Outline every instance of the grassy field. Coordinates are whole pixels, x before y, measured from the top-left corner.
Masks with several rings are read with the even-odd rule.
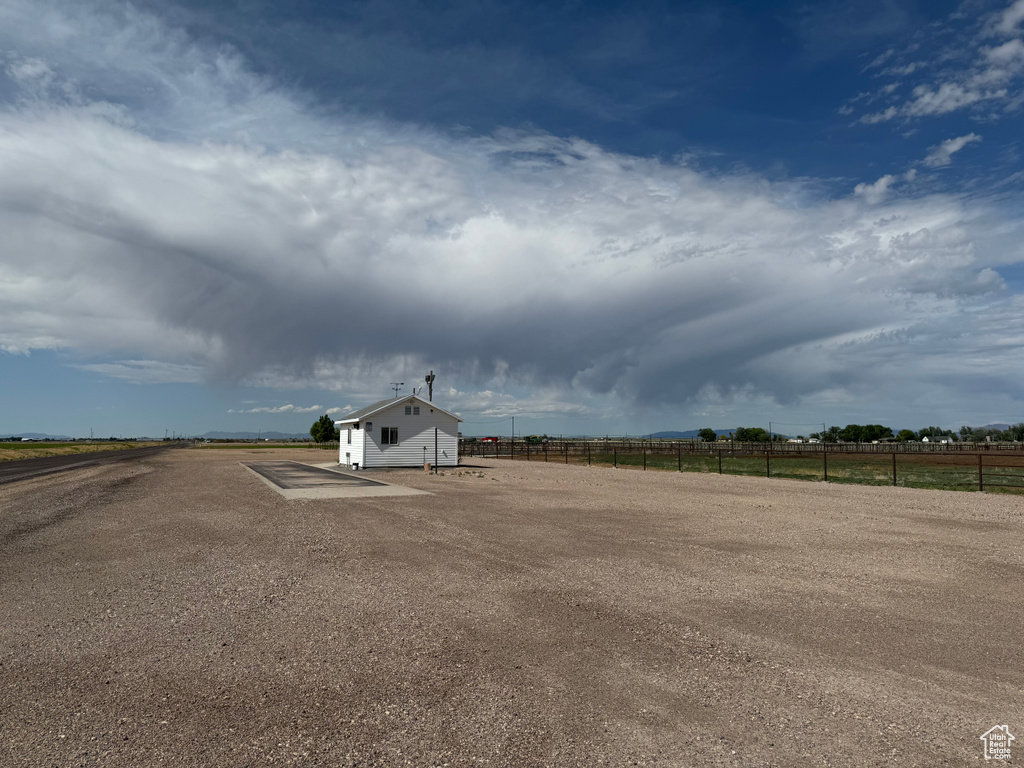
[[[616,465],[621,468],[714,473],[820,481],[872,485],[896,485],[902,487],[971,491],[979,490],[978,455],[964,454],[897,454],[894,473],[892,454],[865,454],[831,453],[827,455],[827,472],[822,454],[772,454],[767,461],[764,455],[731,455],[723,452],[720,462],[719,454],[659,454],[592,452],[588,460],[595,465]],[[984,491],[1024,493],[1024,455],[984,455],[983,460]],[[566,457],[562,452],[550,451],[545,458],[550,463],[566,463]],[[569,454],[568,463],[588,463],[587,454]],[[530,456],[531,461],[545,462],[544,452],[540,451]]]
[[[5,461],[63,455],[132,449],[159,445],[159,442],[111,442],[107,441],[89,442],[76,441],[74,442],[0,442],[0,461]]]

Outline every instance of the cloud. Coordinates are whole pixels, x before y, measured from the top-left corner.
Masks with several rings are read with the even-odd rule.
[[[1018,27],[1024,18],[1024,0],[1016,0],[999,15],[995,26],[997,31],[1006,35],[1011,35],[1019,33]]]
[[[1024,59],[1024,41],[1018,39],[1014,39],[995,47],[987,48],[984,51],[985,57],[991,62],[1002,67],[1008,67],[1019,66]]]
[[[138,11],[89,18],[82,4],[65,19],[50,5],[22,41],[9,33],[5,45],[21,45],[4,86],[11,95],[0,111],[0,227],[5,234],[5,256],[0,265],[0,347],[13,351],[61,348],[128,361],[93,370],[122,378],[139,370],[266,387],[319,387],[372,401],[398,376],[410,386],[431,367],[458,384],[460,395],[483,415],[600,413],[607,409],[739,401],[814,402],[841,392],[871,392],[881,375],[912,380],[917,360],[951,361],[988,341],[980,319],[991,306],[1016,317],[998,269],[1021,261],[1019,214],[982,201],[937,194],[914,199],[892,194],[900,177],[887,175],[843,198],[826,198],[812,182],[775,183],[751,173],[707,174],[679,162],[615,153],[585,141],[525,129],[482,136],[447,135],[403,124],[326,115],[293,93],[252,74],[239,54],[204,46]],[[1007,360],[1021,357],[1018,347],[1006,347]],[[100,22],[116,25],[95,39]]]
[[[909,83],[909,94],[890,83],[861,101],[870,104],[880,101],[889,103],[885,108],[864,115],[857,121],[866,124],[884,123],[899,118],[909,120],[941,116],[959,111],[988,109],[987,118],[994,119],[997,114],[992,107],[1007,115],[1019,109],[1024,92],[1024,44],[1016,27],[1021,18],[1023,0],[1002,11],[980,15],[972,24],[959,15],[951,16],[949,24],[923,30],[918,34],[919,42],[900,52],[890,48],[879,59],[888,65],[874,76],[899,76],[904,83],[916,76],[918,83]],[[992,45],[992,37],[1012,36],[1009,40]],[[923,48],[931,54],[920,59]],[[879,67],[873,62],[865,70]]]
[[[880,202],[889,196],[891,186],[897,181],[897,177],[893,175],[886,175],[871,184],[864,183],[858,184],[855,188],[854,194],[863,198],[869,205],[874,205]]]
[[[1004,98],[1007,94],[1006,89],[988,90],[966,86],[956,83],[942,83],[936,90],[923,86],[916,87],[913,92],[914,99],[904,107],[903,114],[915,117],[945,114],[975,103],[986,100]]]
[[[229,409],[228,413],[235,414],[253,414],[257,413],[274,414],[303,414],[314,413],[341,414],[346,413],[354,409],[350,406],[340,407],[325,408],[319,405],[304,407],[291,404],[269,407],[267,406],[248,409]]]
[[[983,141],[982,137],[973,133],[964,136],[948,139],[937,146],[933,147],[923,162],[924,165],[930,167],[942,167],[951,164],[952,160],[952,155],[959,151],[969,144]]]

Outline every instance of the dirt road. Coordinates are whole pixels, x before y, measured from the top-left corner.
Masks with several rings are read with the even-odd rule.
[[[1024,501],[1012,497],[687,474],[488,461],[435,477],[409,470],[379,476],[435,495],[287,501],[239,464],[257,458],[323,462],[322,451],[182,451],[0,487],[0,764],[7,766],[441,766],[621,766],[983,765],[981,733],[1004,722],[1024,746]]]

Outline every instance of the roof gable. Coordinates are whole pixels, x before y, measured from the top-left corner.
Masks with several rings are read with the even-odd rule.
[[[398,398],[391,398],[379,401],[349,414],[334,423],[341,424],[358,422],[395,406],[407,404],[413,402],[435,409],[461,422],[461,418],[432,402],[424,400],[416,394],[411,394]]]

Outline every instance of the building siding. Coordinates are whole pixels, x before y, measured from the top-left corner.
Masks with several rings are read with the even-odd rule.
[[[357,463],[360,466],[364,466],[363,455],[363,444],[365,433],[363,429],[356,430],[352,428],[352,425],[344,425],[340,430],[339,464],[350,466]],[[347,441],[347,437],[346,432],[351,431],[352,441],[350,445]]]

